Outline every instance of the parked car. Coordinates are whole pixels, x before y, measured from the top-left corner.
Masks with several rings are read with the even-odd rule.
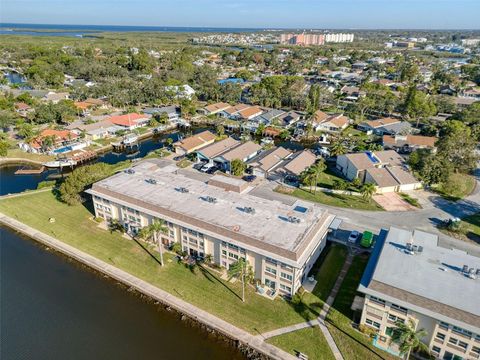
[[[199,170],[200,171],[205,164],[205,162],[198,162],[197,164],[196,162],[193,166],[193,167],[195,170]]]
[[[365,231],[363,234],[362,239],[360,243],[361,246],[365,248],[369,248],[372,246],[373,242],[373,233],[369,231]]]
[[[212,168],[216,166],[212,163],[208,163],[204,165],[200,170],[202,172],[206,172]]]
[[[250,182],[252,182],[258,177],[254,175],[246,175],[245,177],[244,175],[242,179],[245,181]]]
[[[211,167],[205,172],[209,174],[214,174],[218,169],[219,171],[219,167],[215,166]]]
[[[351,232],[348,239],[348,242],[352,243],[356,243],[360,238],[360,233],[357,231],[355,230]]]
[[[172,159],[175,161],[179,161],[185,158],[185,155],[179,155],[181,156],[177,156]]]

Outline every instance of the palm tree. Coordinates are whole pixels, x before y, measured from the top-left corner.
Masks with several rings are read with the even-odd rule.
[[[242,283],[242,301],[245,302],[245,283],[253,280],[253,272],[252,268],[248,263],[248,261],[243,258],[239,258],[236,262],[230,264],[229,271],[228,269],[229,280],[234,277],[241,279]]]
[[[396,328],[392,335],[392,341],[398,344],[400,352],[408,360],[410,355],[411,351],[423,351],[428,352],[428,346],[421,341],[427,334],[425,329],[416,330],[415,322],[410,318],[407,323],[397,321]]]
[[[361,188],[361,192],[362,196],[365,200],[370,201],[372,197],[376,190],[375,185],[371,183],[365,183]]]
[[[302,172],[300,176],[300,181],[301,179],[302,184],[307,185],[310,187],[310,192],[314,192],[312,190],[314,183],[315,185],[316,177],[313,171],[312,172],[312,167],[310,167]]]
[[[155,219],[152,223],[146,227],[142,228],[139,233],[139,236],[144,239],[153,238],[153,240],[158,246],[160,257],[160,261],[162,267],[164,265],[163,256],[163,247],[161,241],[158,236],[159,233],[168,234],[168,229],[165,225],[164,221],[162,220]]]
[[[340,155],[346,154],[347,153],[347,149],[345,145],[343,143],[342,139],[339,138],[334,141],[333,141],[329,150],[330,151],[330,155],[333,157]]]

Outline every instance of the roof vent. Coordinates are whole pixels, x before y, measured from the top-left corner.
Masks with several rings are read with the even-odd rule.
[[[217,198],[209,196],[207,196],[203,199],[206,201],[210,203],[214,203],[213,204],[217,203]]]
[[[293,216],[289,216],[288,219],[289,222],[298,224],[299,223],[301,222],[301,219],[298,218]]]
[[[179,192],[184,193],[189,193],[189,189],[185,187],[180,187],[176,190]]]
[[[130,174],[135,174],[135,170],[130,168],[128,169],[127,170],[126,168],[125,173]]]
[[[157,183],[157,181],[155,179],[151,178],[147,179],[145,181],[150,184],[156,185]]]
[[[255,208],[251,207],[244,207],[244,209],[243,209],[245,213],[252,214],[252,215],[255,214]]]

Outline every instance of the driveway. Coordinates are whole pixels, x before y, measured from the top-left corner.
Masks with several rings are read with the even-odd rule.
[[[410,211],[418,209],[411,205],[401,198],[400,194],[393,192],[389,193],[379,194],[373,196],[374,200],[387,211]]]

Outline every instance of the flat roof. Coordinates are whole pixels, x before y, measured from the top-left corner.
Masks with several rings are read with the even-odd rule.
[[[360,292],[382,294],[394,299],[393,302],[419,312],[430,313],[447,317],[475,327],[477,331],[480,327],[480,277],[472,279],[462,271],[464,265],[475,270],[480,269],[480,258],[469,254],[461,250],[445,248],[438,246],[438,236],[418,230],[412,231],[391,227],[387,234],[385,230],[377,242],[359,288]],[[407,243],[423,247],[422,251],[411,254],[407,249]]]
[[[319,232],[326,232],[334,217],[325,210],[313,204],[299,200],[290,206],[274,200],[268,200],[251,195],[228,191],[191,177],[186,176],[179,172],[177,167],[172,165],[164,167],[159,166],[153,159],[136,164],[134,175],[122,172],[94,184],[89,193],[113,198],[160,214],[203,229],[205,233],[211,232],[221,237],[230,239],[271,252],[290,260],[297,261],[312,242]],[[254,215],[243,210],[248,207],[256,209]],[[294,210],[298,206],[308,209],[304,213]],[[157,185],[149,184],[146,179],[156,179]],[[207,197],[216,198],[216,203],[207,202]],[[299,219],[298,223],[289,221],[289,216]],[[178,190],[183,187],[190,191],[184,194]]]

